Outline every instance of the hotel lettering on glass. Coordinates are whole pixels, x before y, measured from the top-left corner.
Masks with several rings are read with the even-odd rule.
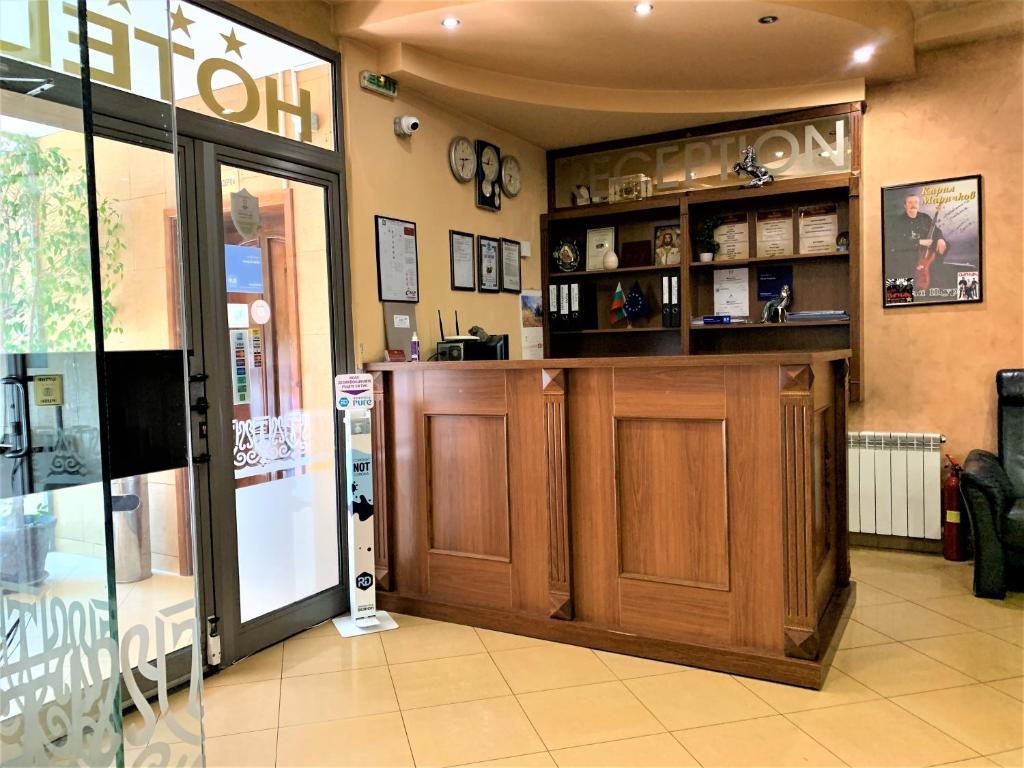
[[[331,62],[187,2],[170,1],[170,14],[163,3],[140,0],[88,0],[88,41],[92,81],[167,103],[173,99],[176,106],[335,151],[336,147],[334,124],[334,74]],[[60,0],[2,0],[4,20],[0,34],[0,55],[70,75],[78,76],[78,22],[75,4]]]

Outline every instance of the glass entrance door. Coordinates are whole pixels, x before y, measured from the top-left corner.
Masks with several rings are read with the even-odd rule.
[[[211,407],[211,469],[220,479],[212,484],[212,512],[216,550],[224,555],[214,565],[227,663],[338,613],[343,605],[336,452],[337,426],[333,405],[334,354],[328,250],[328,187],[229,163],[219,163],[218,253],[209,255],[214,273],[222,272],[222,279],[212,279],[203,299],[207,338],[224,339],[223,345],[206,344],[208,366],[212,348],[222,350],[208,372],[222,405]]]

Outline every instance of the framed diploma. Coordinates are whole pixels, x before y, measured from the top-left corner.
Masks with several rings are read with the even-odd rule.
[[[836,203],[827,203],[822,205],[807,206],[799,208],[799,252],[805,254],[816,254],[833,253],[837,251],[838,224],[838,209]]]
[[[749,259],[748,228],[747,213],[734,213],[721,216],[718,225],[714,230],[714,240],[721,246],[715,260]]]
[[[605,227],[587,230],[586,243],[586,271],[605,270],[604,261],[605,255],[615,247],[615,227]]]
[[[517,241],[502,238],[500,242],[501,260],[501,289],[506,292],[521,293],[521,243]]]
[[[500,240],[496,238],[477,236],[478,271],[479,277],[478,292],[500,292],[501,288],[500,263]]]
[[[472,291],[476,289],[474,259],[474,234],[450,230],[449,234],[450,244],[451,284],[452,290],[465,290]]]
[[[376,215],[375,220],[377,265],[378,269],[378,292],[379,300],[384,301],[415,303],[419,301],[416,223]]]
[[[793,255],[793,215],[790,209],[758,211],[756,217],[756,238],[757,250],[756,257],[780,257]]]

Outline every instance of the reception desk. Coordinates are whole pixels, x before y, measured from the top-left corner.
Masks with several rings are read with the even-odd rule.
[[[764,354],[367,365],[377,384],[373,414],[378,604],[390,610],[810,687],[821,686],[853,602],[847,553],[846,460],[847,350]]]

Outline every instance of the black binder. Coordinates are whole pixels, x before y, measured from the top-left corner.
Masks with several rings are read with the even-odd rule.
[[[569,303],[570,307],[570,328],[575,331],[581,329],[580,292],[580,284],[575,282],[569,285],[570,295]]]
[[[553,283],[549,285],[549,293],[547,310],[547,314],[549,326],[549,331],[554,331],[561,330],[559,319],[559,306],[558,285]]]
[[[661,306],[662,322],[662,327],[672,327],[671,295],[670,290],[670,275],[663,275],[662,280]]]
[[[680,327],[680,320],[679,279],[679,275],[672,275],[670,279],[671,301],[671,327]]]

